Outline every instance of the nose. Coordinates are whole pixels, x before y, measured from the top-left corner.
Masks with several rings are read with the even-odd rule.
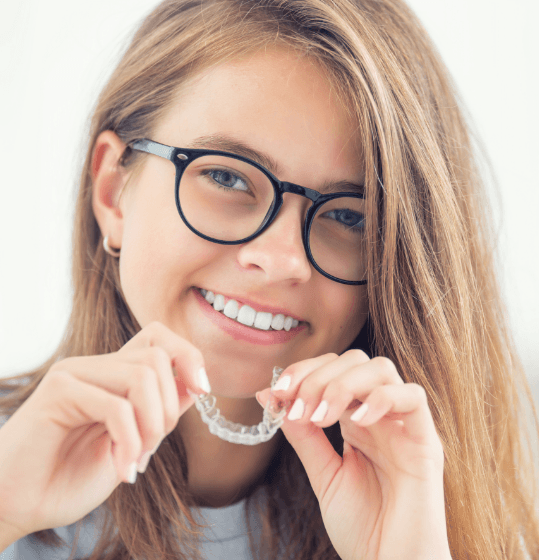
[[[308,259],[302,237],[302,230],[306,212],[305,205],[307,201],[301,197],[286,193],[283,197],[283,204],[277,216],[268,228],[256,238],[240,246],[237,257],[239,263],[245,270],[259,270],[266,275],[265,280],[272,283],[287,281],[304,283],[309,280],[314,269]]]

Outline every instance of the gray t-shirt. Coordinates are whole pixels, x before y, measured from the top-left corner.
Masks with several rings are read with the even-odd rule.
[[[235,504],[220,508],[200,508],[203,519],[196,517],[197,521],[207,523],[209,527],[201,538],[201,552],[203,557],[208,560],[252,560],[249,544],[248,531],[244,514],[245,499]],[[0,560],[32,560],[36,559],[51,560],[67,560],[71,553],[75,535],[75,524],[55,529],[56,533],[66,541],[67,546],[55,548],[45,546],[39,541],[30,535],[15,542],[0,554]],[[100,536],[103,518],[100,514],[102,509],[98,508],[85,517],[79,533],[75,558],[87,556],[92,552]],[[256,518],[252,517],[252,531],[260,529]]]

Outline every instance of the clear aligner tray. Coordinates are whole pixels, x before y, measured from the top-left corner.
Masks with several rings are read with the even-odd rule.
[[[289,401],[279,401],[271,393],[263,413],[263,419],[258,425],[248,426],[227,421],[220,413],[219,409],[215,407],[216,398],[210,394],[202,394],[195,397],[195,405],[199,412],[203,421],[208,425],[211,433],[226,441],[246,445],[256,445],[270,440],[281,426],[289,404]],[[275,366],[273,370],[273,378],[271,384],[272,390],[284,369]]]

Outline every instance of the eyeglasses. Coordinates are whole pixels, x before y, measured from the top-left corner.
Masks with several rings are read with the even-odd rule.
[[[282,206],[284,193],[293,193],[308,199],[312,202],[305,216],[302,238],[307,257],[316,270],[326,277],[340,283],[352,285],[366,284],[366,253],[364,196],[362,192],[342,192],[327,194],[291,183],[278,180],[271,172],[251,159],[223,151],[199,149],[186,149],[169,146],[147,139],[137,139],[128,144],[134,150],[156,155],[170,161],[176,166],[175,189],[175,198],[178,211],[186,226],[198,236],[212,242],[227,245],[247,243],[262,233],[272,224]]]

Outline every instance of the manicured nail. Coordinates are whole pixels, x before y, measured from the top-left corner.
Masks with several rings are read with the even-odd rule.
[[[167,436],[163,436],[158,442],[152,450],[147,452],[142,455],[138,463],[138,467],[137,469],[139,473],[144,473],[149,463],[150,458],[153,456],[165,438]]]
[[[279,379],[276,384],[272,390],[272,392],[276,392],[277,391],[282,390],[286,391],[290,386],[291,382],[291,376],[287,375],[284,376],[279,378]]]
[[[350,419],[355,422],[359,422],[362,418],[363,419],[366,414],[368,410],[368,403],[364,403],[351,415]]]
[[[206,393],[210,393],[211,391],[211,387],[204,367],[201,367],[198,372],[198,377],[199,387]]]
[[[136,480],[137,476],[137,464],[138,463],[134,462],[129,465],[128,472],[128,482],[132,484],[134,484]]]
[[[288,415],[288,419],[291,420],[297,420],[301,419],[305,411],[305,406],[303,401],[301,398],[297,398]]]
[[[328,411],[328,405],[327,401],[323,400],[319,405],[312,415],[310,419],[311,422],[322,422],[326,416],[326,415]]]
[[[151,452],[145,452],[147,453],[143,453],[138,463],[137,471],[140,473],[144,473],[147,467],[152,454]]]
[[[150,455],[156,454],[155,453],[160,446],[163,441],[164,440],[166,436],[163,436],[156,445],[153,449],[153,450],[150,451]]]

